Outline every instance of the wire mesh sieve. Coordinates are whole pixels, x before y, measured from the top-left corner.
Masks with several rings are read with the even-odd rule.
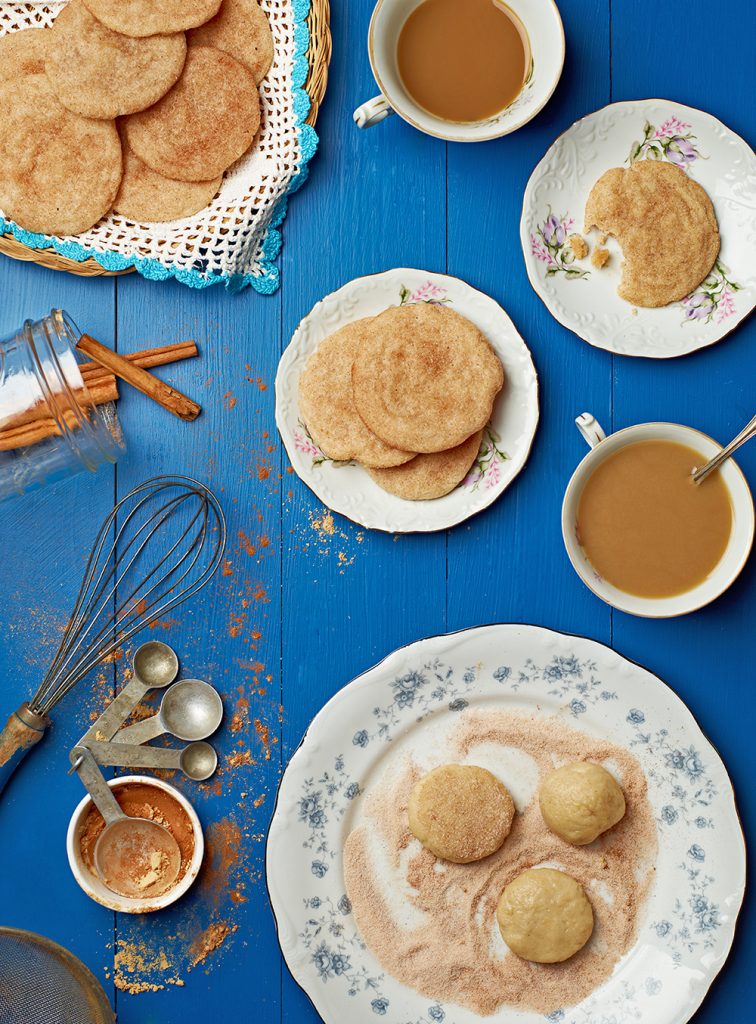
[[[85,965],[63,947],[39,935],[13,928],[0,927],[0,1021],[4,1024],[114,1024],[115,1017],[102,986]]]

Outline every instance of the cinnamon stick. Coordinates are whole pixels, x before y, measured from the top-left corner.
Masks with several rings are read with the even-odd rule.
[[[186,396],[166,384],[142,368],[128,361],[86,334],[81,336],[77,345],[78,350],[120,378],[133,386],[181,419],[191,421],[199,415],[202,408]]]
[[[58,423],[53,417],[48,416],[25,422],[0,430],[0,451],[9,451],[33,445],[53,436],[62,436],[62,431]],[[118,387],[115,383],[107,384],[98,383],[90,393],[95,404],[100,405],[118,400]],[[62,415],[64,421],[70,429],[75,429],[79,421],[73,410],[65,410]]]
[[[139,351],[123,356],[130,362],[144,369],[149,369],[195,357],[199,354],[195,341],[186,341]],[[95,362],[81,364],[80,369],[85,383],[98,379],[102,379],[113,376],[107,369]]]

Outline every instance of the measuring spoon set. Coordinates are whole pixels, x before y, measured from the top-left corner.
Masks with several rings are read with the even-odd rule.
[[[217,691],[207,683],[194,678],[175,682],[179,669],[178,655],[168,645],[159,641],[151,641],[138,648],[133,661],[133,677],[87,731],[70,753],[72,767],[105,820],[106,827],[98,838],[94,851],[95,865],[105,881],[104,865],[117,857],[132,857],[145,850],[161,853],[166,867],[161,873],[161,887],[176,881],[180,870],[180,857],[176,841],[169,831],[157,822],[128,816],[123,813],[100,769],[106,766],[181,770],[186,777],[195,781],[205,781],[216,771],[218,761],[216,751],[205,739],[218,729],[223,715],[222,701]],[[125,728],[123,724],[149,691],[155,689],[165,689],[159,711],[151,717]],[[151,747],[144,744],[164,734],[170,734],[188,743],[183,749]],[[142,887],[139,892],[125,891],[122,885],[106,880],[106,885],[123,896],[130,897],[150,895]]]

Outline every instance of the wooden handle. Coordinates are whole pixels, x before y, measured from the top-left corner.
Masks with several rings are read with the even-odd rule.
[[[76,348],[91,359],[105,367],[115,375],[133,386],[181,419],[188,421],[196,419],[202,408],[186,396],[167,385],[142,368],[131,363],[86,334],[80,338]]]
[[[49,723],[49,719],[37,715],[30,711],[28,704],[23,704],[18,710],[10,715],[3,730],[0,734],[0,794],[13,773],[32,747],[40,741]]]

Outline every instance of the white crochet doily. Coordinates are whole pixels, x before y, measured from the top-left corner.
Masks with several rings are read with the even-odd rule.
[[[219,194],[210,205],[195,216],[166,224],[138,224],[112,213],[88,231],[74,237],[51,238],[26,231],[0,215],[0,228],[32,248],[51,248],[78,261],[94,256],[107,270],[119,270],[133,266],[147,278],[162,279],[170,276],[197,288],[223,280],[234,289],[250,283],[260,292],[272,292],[278,285],[278,271],[273,262],[281,245],[277,228],[283,218],[283,198],[304,180],[307,161],[318,143],[314,131],[304,123],[310,102],[302,87],[306,77],[308,41],[306,22],[310,0],[259,0],[272,26],[275,55],[273,65],[260,87],[263,114],[260,133],[252,150],[226,172]],[[0,0],[0,35],[32,27],[50,26],[65,2],[16,3]]]

